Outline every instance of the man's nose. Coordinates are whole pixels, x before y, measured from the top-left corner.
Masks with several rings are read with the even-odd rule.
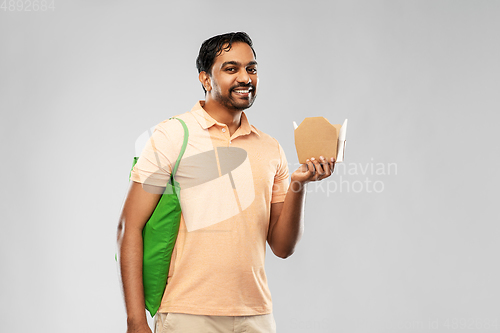
[[[252,81],[250,76],[245,69],[244,71],[240,71],[239,76],[238,74],[237,80],[239,83],[248,84]]]

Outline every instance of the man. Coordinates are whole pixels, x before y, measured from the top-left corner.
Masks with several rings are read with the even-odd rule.
[[[292,173],[290,187],[288,183],[288,168],[284,152],[276,140],[252,126],[243,111],[253,105],[258,89],[257,61],[250,37],[246,33],[238,32],[212,37],[202,44],[197,61],[200,81],[205,92],[205,101],[198,102],[191,111],[175,116],[185,121],[189,130],[189,143],[175,176],[181,187],[180,196],[182,211],[179,233],[172,256],[167,287],[155,320],[155,333],[170,332],[276,332],[276,326],[272,313],[271,298],[264,269],[266,239],[275,255],[283,259],[291,255],[303,232],[303,214],[305,198],[305,184],[329,177],[333,171],[335,162],[334,158],[317,160],[312,158]],[[151,187],[164,188],[180,150],[184,132],[178,120],[172,119],[159,123],[131,173],[131,184],[122,212],[118,228],[118,240],[121,272],[127,313],[128,332],[151,332],[146,321],[142,279],[142,230],[160,198],[161,191],[151,191]]]

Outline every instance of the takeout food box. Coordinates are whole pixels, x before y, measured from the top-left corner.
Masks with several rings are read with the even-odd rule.
[[[324,156],[329,161],[331,157],[336,157],[336,163],[343,162],[345,146],[345,139],[347,124],[347,118],[342,125],[338,124],[331,124],[325,117],[309,117],[304,119],[298,127],[294,122],[294,132],[295,142],[299,163],[306,163],[306,160],[312,157],[319,160],[320,156]]]

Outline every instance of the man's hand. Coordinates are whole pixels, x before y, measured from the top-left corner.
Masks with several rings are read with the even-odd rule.
[[[127,329],[126,333],[152,333],[152,332],[148,325],[143,323],[139,325],[137,325],[129,324]]]
[[[291,176],[292,187],[297,182],[302,185],[312,181],[318,181],[324,179],[328,177],[333,173],[335,165],[335,160],[332,156],[329,163],[323,156],[321,156],[319,161],[313,158],[306,160],[306,163],[301,165]]]

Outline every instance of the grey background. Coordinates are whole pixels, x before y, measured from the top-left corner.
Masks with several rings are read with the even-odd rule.
[[[252,124],[281,141],[292,170],[297,166],[291,121],[301,122],[307,116],[324,116],[334,123],[349,119],[346,165],[327,181],[330,189],[311,187],[307,196],[305,233],[294,255],[285,261],[274,256],[268,247],[266,267],[279,332],[398,332],[499,331],[500,295],[498,184],[498,136],[500,72],[499,1],[210,1],[149,2],[131,1],[55,1],[55,11],[36,12],[0,10],[0,89],[2,165],[0,255],[0,332],[21,332],[32,328],[42,332],[124,332],[126,318],[114,259],[117,220],[126,194],[135,141],[143,131],[171,116],[188,110],[203,96],[194,63],[201,42],[214,34],[243,30],[253,38],[260,68],[260,92],[254,106],[246,112]],[[395,162],[398,171],[381,175],[369,170]],[[379,191],[370,193],[366,181],[377,182]],[[356,165],[369,169],[364,173]]]

